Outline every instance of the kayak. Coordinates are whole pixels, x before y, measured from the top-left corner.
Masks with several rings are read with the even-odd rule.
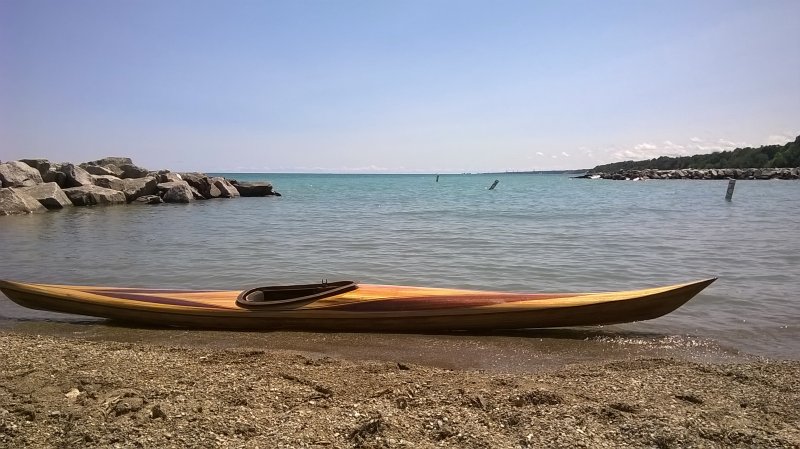
[[[242,291],[123,288],[115,287],[36,284],[0,280],[0,290],[15,303],[28,308],[105,318],[139,325],[193,328],[338,331],[413,332],[514,329],[604,325],[653,319],[674,311],[717,279],[713,278],[682,284],[638,290],[600,293],[517,293],[387,285],[358,284],[352,281],[324,282],[316,284],[258,287]]]

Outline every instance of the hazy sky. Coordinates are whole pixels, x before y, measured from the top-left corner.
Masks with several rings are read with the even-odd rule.
[[[703,153],[745,145],[782,144],[800,134],[800,0],[708,1],[442,1],[374,0],[352,1],[0,0],[0,160],[36,157],[78,162],[110,155],[130,156],[140,165],[153,169],[220,171],[441,172],[583,168],[625,159]]]

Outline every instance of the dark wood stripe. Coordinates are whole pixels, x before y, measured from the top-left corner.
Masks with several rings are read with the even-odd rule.
[[[469,308],[526,301],[569,297],[576,296],[575,294],[546,294],[520,295],[476,297],[472,295],[456,296],[439,296],[404,298],[391,298],[371,301],[357,302],[324,308],[328,310],[356,311],[360,312],[411,311],[436,309]]]
[[[104,293],[101,295],[117,299],[122,299],[145,302],[174,305],[187,306],[200,308],[227,309],[229,308],[210,304],[206,304],[192,301],[142,294],[138,294],[119,292],[110,292]]]

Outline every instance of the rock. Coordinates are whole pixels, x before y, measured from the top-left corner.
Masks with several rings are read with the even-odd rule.
[[[142,178],[122,179],[124,186],[122,190],[125,195],[128,202],[130,202],[142,196],[152,195],[157,193],[157,183],[155,177],[146,177]]]
[[[241,196],[238,191],[229,181],[224,178],[220,177],[214,177],[210,179],[212,185],[219,189],[221,193],[220,197],[227,198],[232,198]]]
[[[132,164],[123,164],[118,166],[120,170],[122,170],[121,178],[143,178],[149,175],[150,171]]]
[[[219,197],[222,193],[216,187],[215,188],[206,174],[194,172],[192,173],[181,173],[180,175],[183,180],[187,182],[198,191],[206,198],[209,199]]]
[[[21,159],[20,161],[35,169],[39,171],[40,175],[44,176],[52,167],[50,161],[46,159]]]
[[[146,196],[141,196],[135,199],[131,204],[158,204],[163,203],[162,198],[158,195],[144,195]]]
[[[150,417],[153,419],[163,419],[167,418],[167,416],[162,407],[158,404],[155,404],[151,409],[150,413]]]
[[[64,207],[72,206],[73,204],[56,182],[54,182],[40,184],[35,186],[14,188],[15,191],[21,192],[26,194],[37,200],[42,205],[48,209],[60,209]]]
[[[158,183],[184,181],[179,173],[175,173],[168,170],[162,170],[157,173],[157,179]]]
[[[233,185],[242,197],[260,197],[273,195],[273,188],[271,184],[266,182],[245,182],[243,183],[231,183]]]
[[[123,165],[133,165],[132,159],[127,157],[106,157],[93,161],[88,162],[85,164],[90,165],[102,166],[113,165],[119,167]]]
[[[126,204],[126,198],[124,192],[93,185],[86,185],[84,186],[69,188],[63,190],[75,206],[101,205]]]
[[[123,191],[125,188],[125,180],[124,180],[112,175],[91,175],[94,185],[105,188],[119,191]]]
[[[124,397],[119,400],[114,406],[114,411],[117,416],[132,412],[135,412],[141,409],[144,405],[144,400],[140,397],[134,396],[129,397]]]
[[[71,400],[75,400],[81,393],[77,388],[73,388],[63,396]]]
[[[23,162],[17,161],[13,161],[0,164],[0,187],[23,187],[32,186],[43,182],[40,172],[36,169]]]
[[[46,172],[42,173],[43,182],[47,183],[50,182],[55,182],[62,188],[66,187],[66,175],[61,171],[63,164],[57,163],[52,163],[50,167]]]
[[[190,185],[184,181],[178,182],[171,182],[158,184],[158,189],[164,191],[163,198],[164,202],[171,203],[187,203],[195,200],[195,196]]]
[[[93,175],[108,176],[113,176],[118,177],[123,172],[117,168],[117,170],[112,170],[106,167],[102,166],[86,164],[81,164],[81,167],[85,169],[89,173]],[[112,165],[110,166],[116,168],[116,167]]]
[[[0,216],[5,215],[15,215],[44,212],[47,210],[39,201],[23,192],[19,192],[11,188],[0,188]]]
[[[69,187],[94,186],[94,181],[87,171],[80,167],[70,163],[66,163],[61,167],[61,171],[66,176],[65,185]]]

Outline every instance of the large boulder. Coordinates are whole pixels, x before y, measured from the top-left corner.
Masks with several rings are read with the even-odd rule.
[[[126,204],[126,198],[123,192],[101,187],[94,185],[86,185],[84,186],[69,188],[63,190],[75,206],[101,205],[122,204]]]
[[[173,184],[165,192],[163,196],[163,201],[169,203],[187,203],[195,200],[195,198],[190,185],[185,182],[165,183],[167,184]],[[164,185],[162,183],[158,186]]]
[[[80,166],[86,170],[89,173],[93,175],[108,176],[112,176],[119,177],[123,172],[111,164],[109,167],[113,167],[117,170],[113,170],[105,166],[101,166],[88,164],[81,164]]]
[[[49,171],[52,166],[49,160],[40,158],[38,159],[20,159],[20,161],[35,169],[39,171],[42,177]]]
[[[273,187],[270,183],[264,182],[246,182],[238,183],[240,182],[232,183],[232,184],[242,197],[260,197],[274,195]]]
[[[91,165],[100,166],[113,165],[118,167],[124,165],[133,165],[132,159],[127,157],[106,157],[94,161],[86,162],[85,165]]]
[[[181,186],[179,190],[185,190],[183,186],[188,187],[188,191],[190,192],[193,199],[200,200],[207,199],[201,193],[187,182],[185,181],[175,181],[171,182],[161,183],[157,184],[157,188],[161,196],[165,197],[167,192],[173,188],[179,186]]]
[[[146,196],[156,194],[158,190],[156,179],[148,176],[143,178],[123,179],[124,186],[122,190],[125,195],[128,202],[130,202],[142,196]]]
[[[61,171],[63,164],[57,163],[51,163],[51,165],[46,172],[41,173],[44,183],[55,182],[62,188],[67,187],[66,182],[66,175]]]
[[[16,215],[43,212],[47,210],[40,202],[23,192],[16,191],[11,188],[0,188],[0,215]]]
[[[150,171],[144,168],[137,166],[133,164],[123,164],[118,166],[120,170],[122,170],[121,178],[141,178],[149,176]]]
[[[28,187],[22,187],[14,188],[15,191],[23,193],[37,200],[42,205],[48,209],[59,209],[74,205],[71,201],[58,185],[56,182],[50,182]]]
[[[94,186],[94,181],[87,171],[80,167],[71,163],[66,163],[61,166],[61,171],[66,176],[65,185],[69,187]]]
[[[141,196],[135,199],[131,204],[158,204],[163,203],[163,199],[158,195],[144,195],[146,196]]]
[[[220,197],[225,198],[232,198],[241,196],[238,191],[227,179],[220,177],[214,177],[210,179],[213,186],[220,190],[221,194]]]
[[[119,191],[124,191],[126,184],[124,180],[112,175],[91,175],[93,180],[94,184],[100,187],[111,189]]]
[[[17,161],[13,161],[0,164],[0,187],[21,187],[32,186],[43,182],[40,172],[36,169],[23,162]]]
[[[157,179],[159,183],[172,182],[183,181],[183,179],[179,173],[172,172],[168,170],[162,170],[157,173]]]
[[[198,191],[206,198],[209,199],[221,196],[221,193],[216,187],[215,188],[206,174],[194,172],[188,173],[180,173],[181,178]],[[212,194],[216,192],[216,195]]]

